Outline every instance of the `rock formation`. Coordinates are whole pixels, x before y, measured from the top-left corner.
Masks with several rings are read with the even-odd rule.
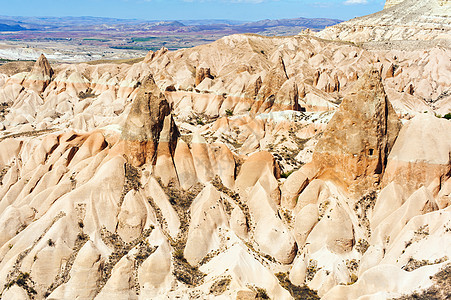
[[[449,143],[445,141],[450,139],[451,124],[445,120],[441,119],[429,114],[421,114],[413,119],[403,127],[393,148],[388,157],[388,162],[385,175],[383,180],[385,184],[395,182],[401,185],[408,195],[421,187],[433,185],[433,190],[437,192],[449,177],[451,169],[451,160],[450,155],[451,151]],[[438,133],[431,136],[431,132]]]
[[[374,187],[382,179],[389,154],[398,135],[400,123],[396,114],[386,96],[379,71],[373,69],[363,75],[355,84],[353,88],[345,98],[324,132],[316,147],[312,162],[318,169],[318,177],[335,180],[344,186],[355,188],[357,193],[362,193]]]
[[[249,299],[269,297],[273,299],[367,299],[449,297],[450,252],[451,158],[450,114],[451,51],[446,42],[435,40],[430,43],[392,40],[360,46],[320,39],[309,33],[292,37],[265,37],[254,35],[232,35],[207,45],[175,51],[164,49],[149,53],[143,61],[132,64],[55,64],[52,70],[43,56],[31,72],[0,75],[0,299],[163,299],[194,298]],[[335,27],[321,33],[366,40],[374,37],[420,39],[448,36],[445,21],[436,15],[446,16],[447,2],[407,0],[380,13],[345,23],[340,34]],[[354,25],[369,20],[380,22],[376,27]],[[424,29],[432,22],[438,27]]]
[[[146,163],[152,164],[155,160],[159,139],[164,127],[166,127],[163,133],[164,142],[168,144],[167,149],[171,154],[175,150],[175,146],[177,135],[177,129],[170,115],[170,107],[162,92],[158,89],[151,75],[144,79],[132,104],[122,132],[122,138],[125,142],[125,149],[129,162],[135,166],[140,166]]]
[[[196,70],[195,82],[195,86],[198,86],[203,80],[207,78],[211,79],[215,78],[211,75],[211,71],[210,68],[202,67],[198,67]]]
[[[35,63],[30,73],[28,74],[23,83],[24,87],[34,90],[39,93],[42,93],[49,84],[53,76],[54,72],[44,54],[42,54]]]
[[[275,91],[279,91],[283,85],[288,79],[285,66],[282,57],[279,57],[274,67],[269,71],[267,75],[262,82],[261,88],[259,90],[256,96],[256,102],[253,106],[254,111],[259,112],[263,112],[271,107],[275,102],[276,95],[274,93]],[[296,107],[296,105],[292,105],[292,107]]]
[[[439,0],[406,0],[402,1],[396,0],[392,1],[388,0],[385,5],[384,10],[371,15],[360,17],[325,29],[317,35],[322,38],[345,40],[360,43],[364,42],[383,41],[419,40],[423,41],[442,40],[444,44],[449,42],[451,25],[449,20],[451,16],[451,2]]]

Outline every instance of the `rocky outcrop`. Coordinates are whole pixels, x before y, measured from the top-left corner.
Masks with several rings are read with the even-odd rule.
[[[316,35],[322,38],[337,40],[343,40],[355,42],[391,41],[410,40],[432,41],[433,40],[442,39],[444,43],[451,38],[450,33],[451,26],[449,19],[451,16],[451,2],[438,0],[388,0],[385,5],[384,10],[370,15],[361,17],[327,28]]]
[[[208,45],[174,51],[150,52],[144,61],[133,64],[86,64],[54,65],[55,74],[43,93],[23,86],[27,73],[0,76],[0,297],[7,299],[45,298],[134,299],[222,298],[227,299],[262,298],[283,299],[315,297],[315,292],[293,285],[306,285],[327,299],[394,298],[430,286],[436,273],[448,266],[451,255],[450,216],[451,194],[449,121],[435,117],[434,112],[444,115],[449,112],[450,50],[444,46],[416,50],[392,48],[393,43],[380,43],[380,49],[322,40],[307,34],[293,37],[229,36]],[[384,11],[396,13],[403,2]],[[405,125],[398,136],[400,117]],[[417,1],[416,6],[423,7],[425,1]],[[375,66],[373,71],[366,72],[369,65]]]
[[[196,67],[195,85],[197,86],[206,78],[212,79],[215,78],[211,75],[211,71],[210,68],[204,67],[198,67],[197,69]]]
[[[261,151],[254,154],[249,157],[246,161],[241,168],[240,172],[237,177],[236,182],[236,188],[239,190],[244,192],[255,185],[259,180],[261,178],[267,174],[272,176],[279,177],[280,175],[280,170],[273,156],[269,152],[265,151]],[[270,186],[265,186],[265,188],[270,188]]]
[[[166,123],[165,138],[168,139],[163,142],[168,143],[168,150],[172,152],[175,148],[177,130],[170,114],[170,107],[163,93],[159,90],[154,81],[153,77],[150,75],[144,79],[136,96],[132,103],[130,112],[125,123],[122,133],[122,138],[125,142],[125,150],[129,162],[135,166],[140,166],[146,163],[154,163],[156,156],[156,152],[161,133]],[[166,117],[170,118],[165,122]]]
[[[221,202],[221,195],[212,185],[208,185],[193,202],[191,209],[191,220],[188,233],[186,246],[184,250],[184,254],[188,262],[195,265],[201,261],[209,252],[218,248],[219,234],[220,228],[228,225],[226,214],[223,206]]]
[[[400,123],[396,114],[386,96],[381,80],[379,70],[370,70],[361,77],[355,84],[352,90],[345,98],[324,132],[315,149],[312,162],[318,170],[318,177],[330,179],[350,188],[358,193],[362,193],[378,184],[382,178],[390,151],[397,137],[400,127]]]
[[[26,77],[23,83],[23,86],[28,88],[34,90],[39,93],[42,93],[49,84],[54,74],[54,72],[50,65],[50,64],[44,54],[42,54],[35,63],[30,73]]]
[[[447,120],[438,118],[430,114],[420,114],[405,124],[401,130],[394,146],[388,157],[388,162],[383,181],[385,185],[395,182],[399,184],[404,190],[409,195],[422,186],[427,187],[431,187],[436,193],[450,176],[451,168],[451,123]]]
[[[156,155],[156,160],[154,168],[154,172],[155,176],[160,177],[163,183],[166,185],[171,181],[178,182],[176,170],[174,164],[173,158],[175,151],[176,146],[179,133],[172,117],[172,115],[167,115],[164,119],[163,123],[163,127],[160,133]]]
[[[288,79],[286,72],[285,64],[282,58],[283,57],[279,57],[273,68],[268,72],[267,76],[263,79],[261,87],[258,92],[256,97],[256,101],[252,108],[252,111],[259,112],[263,112],[271,107],[275,103],[276,97],[276,92],[280,90],[283,85]],[[297,101],[297,95],[292,95],[293,102]],[[295,105],[292,106],[295,107]]]
[[[146,63],[150,63],[154,60],[157,59],[169,51],[166,47],[162,47],[161,49],[155,52],[151,50],[149,51],[144,59],[145,64]]]

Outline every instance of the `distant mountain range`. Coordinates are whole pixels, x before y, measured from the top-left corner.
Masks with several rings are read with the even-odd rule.
[[[69,51],[68,57],[72,57],[72,50],[77,49],[76,53],[79,54],[82,48],[89,60],[93,54],[103,57],[120,52],[128,55],[134,51],[138,57],[150,50],[157,50],[163,47],[173,50],[192,47],[212,42],[225,36],[235,34],[250,33],[268,36],[286,36],[297,35],[303,30],[308,28],[314,31],[319,31],[328,26],[332,26],[341,22],[341,20],[320,18],[314,19],[305,18],[266,20],[251,22],[221,19],[193,20],[147,20],[106,18],[94,17],[18,17],[0,16],[0,41],[7,41],[20,47],[35,48],[37,53],[48,48],[51,54],[57,49],[64,49]],[[7,51],[2,57],[7,59],[26,58],[21,54],[29,52],[19,51],[19,55],[15,52],[11,54]]]
[[[281,27],[302,27],[320,30],[328,26],[332,26],[343,21],[335,19],[313,18],[296,18],[292,19],[264,20],[253,22],[221,19],[193,20],[151,20],[125,19],[94,17],[22,17],[0,16],[0,31],[10,31],[33,30],[44,31],[50,29],[55,30],[69,30],[67,31],[79,30],[81,26],[86,30],[90,27],[95,27],[105,25],[111,26],[115,28],[120,28],[138,26],[148,28],[154,27],[169,26],[174,29],[183,27],[188,30],[196,31],[203,30],[233,30],[239,32],[251,32],[260,31],[266,28]]]
[[[18,31],[27,30],[27,29],[21,26],[17,25],[12,25],[4,24],[0,23],[0,31]]]

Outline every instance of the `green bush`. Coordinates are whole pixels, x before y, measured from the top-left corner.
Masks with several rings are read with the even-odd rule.
[[[290,174],[291,175],[294,171],[295,170],[290,170],[292,171],[285,172],[280,175],[281,178],[288,178]]]
[[[197,125],[201,125],[201,126],[205,125],[204,121],[200,118],[197,118],[196,121]]]

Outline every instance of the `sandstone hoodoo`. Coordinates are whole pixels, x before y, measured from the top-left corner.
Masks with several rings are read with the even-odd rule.
[[[383,176],[388,156],[398,135],[401,125],[399,120],[385,93],[381,80],[380,72],[373,69],[362,76],[354,85],[352,89],[345,97],[339,108],[325,130],[315,149],[312,162],[318,170],[318,177],[330,179],[361,194],[377,185]]]
[[[152,76],[150,75],[143,80],[140,86],[136,97],[133,101],[122,132],[122,138],[125,142],[125,148],[126,154],[130,162],[135,166],[140,166],[146,163],[153,164],[156,158],[156,153],[161,134],[164,128],[164,142],[168,144],[168,150],[172,155],[174,151],[178,135],[178,131],[172,118],[170,106],[163,94],[156,85]]]
[[[285,66],[282,57],[279,57],[274,67],[270,69],[268,74],[263,81],[261,87],[260,87],[256,96],[256,103],[253,107],[254,111],[259,112],[263,112],[270,108],[274,105],[276,96],[275,92],[280,90],[283,85],[288,79]],[[291,108],[295,108],[297,106],[293,104]]]
[[[41,55],[35,63],[31,71],[24,80],[23,85],[28,88],[34,90],[39,93],[42,93],[49,84],[51,80],[54,73],[53,69],[51,68],[50,64],[44,54]]]

